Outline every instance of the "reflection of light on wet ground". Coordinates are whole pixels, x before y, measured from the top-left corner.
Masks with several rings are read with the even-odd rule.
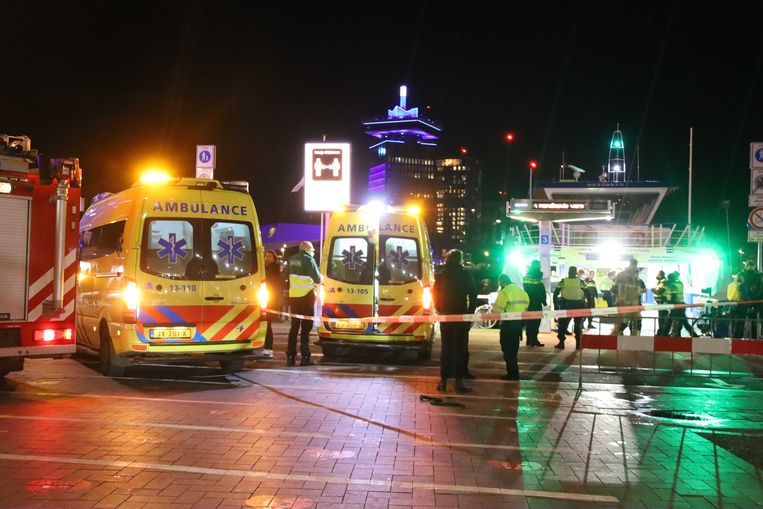
[[[77,482],[74,484],[68,481],[63,481],[59,479],[47,478],[45,479],[38,479],[30,481],[25,484],[25,490],[31,493],[37,494],[60,493],[74,493],[87,490],[91,488],[92,484],[91,482],[82,480]]]
[[[342,451],[335,451],[324,449],[308,449],[304,451],[303,455],[314,458],[319,459],[323,458],[338,459],[346,459],[356,457],[356,452],[348,450]]]
[[[543,465],[537,462],[525,461],[519,462],[507,461],[491,460],[487,463],[494,468],[500,468],[508,471],[517,472],[523,472],[538,471],[543,469]]]

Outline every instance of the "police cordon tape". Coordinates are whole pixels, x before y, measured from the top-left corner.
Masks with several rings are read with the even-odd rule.
[[[638,313],[646,311],[667,311],[686,308],[731,306],[763,303],[763,300],[737,301],[725,301],[709,300],[705,303],[685,304],[653,304],[634,306],[623,306],[600,308],[586,308],[559,310],[550,310],[515,312],[458,314],[440,315],[436,314],[424,315],[408,315],[365,317],[335,317],[317,316],[289,313],[266,308],[265,313],[300,319],[336,323],[424,323],[447,322],[470,322],[490,320],[525,320],[607,316]]]

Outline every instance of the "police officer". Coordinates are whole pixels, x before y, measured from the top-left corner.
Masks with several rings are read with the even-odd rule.
[[[500,343],[506,365],[507,374],[501,377],[502,380],[511,381],[519,381],[519,375],[517,357],[523,324],[523,320],[502,320],[500,327]],[[501,288],[492,309],[493,313],[520,312],[527,310],[530,303],[530,299],[527,292],[512,283],[508,275],[502,273],[497,280]],[[528,335],[528,345],[530,340]]]
[[[541,270],[541,265],[539,260],[532,261],[529,269],[523,280],[523,289],[528,295],[530,300],[528,308],[529,311],[540,311],[547,303],[547,297],[545,287],[543,283],[543,274]],[[545,346],[538,341],[538,335],[541,319],[525,320],[527,341],[527,346]]]
[[[609,271],[605,279],[600,283],[599,288],[602,294],[602,298],[606,301],[608,307],[614,307],[614,300],[613,289],[616,272],[614,271]]]
[[[657,282],[654,288],[652,288],[654,299],[656,304],[664,304],[668,303],[665,286],[667,282],[667,279],[664,271],[660,270],[655,278]],[[668,336],[670,328],[669,310],[658,310],[658,327],[655,336]]]
[[[315,251],[311,241],[302,241],[299,246],[300,251],[288,259],[285,273],[289,286],[289,296],[291,313],[309,316],[313,315],[315,302],[315,288],[323,279],[313,256]],[[301,366],[311,365],[310,355],[309,336],[313,326],[313,320],[292,317],[288,339],[287,354],[287,366],[295,366],[297,332],[300,332],[300,340]]]
[[[684,304],[684,287],[679,278],[680,274],[676,271],[669,274],[665,286],[665,294],[669,304]],[[672,321],[672,325],[671,336],[681,337],[682,327],[689,332],[691,337],[698,337],[698,335],[688,322],[686,318],[685,310],[684,308],[670,310],[670,317]]]
[[[557,304],[557,309],[581,309],[586,308],[585,295],[585,284],[577,275],[577,267],[571,266],[568,271],[568,277],[563,279],[558,283],[554,293],[554,300]],[[582,327],[583,317],[575,317],[574,319],[566,317],[558,319],[557,337],[559,341],[553,348],[560,349],[564,349],[565,332],[571,320],[574,320],[574,330],[576,345],[576,349],[580,349],[580,344],[582,333]]]

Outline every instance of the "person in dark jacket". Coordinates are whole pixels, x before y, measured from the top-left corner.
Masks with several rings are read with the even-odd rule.
[[[475,311],[477,300],[477,293],[473,278],[463,266],[463,253],[459,250],[452,250],[447,253],[443,269],[437,276],[432,289],[432,294],[436,310],[440,314],[470,314]],[[441,322],[440,326],[442,346],[441,351],[441,380],[436,390],[443,392],[447,390],[447,380],[452,375],[455,380],[455,390],[460,393],[470,392],[471,388],[467,387],[463,384],[464,374],[464,358],[467,352],[468,338],[471,322]]]
[[[272,309],[279,309],[279,304],[282,287],[282,281],[281,266],[279,262],[275,251],[267,250],[264,257],[265,265],[266,286],[267,285],[270,302],[269,304]],[[266,332],[264,348],[262,354],[272,358],[273,338],[272,322],[277,319],[277,315],[271,314],[266,314]]]
[[[596,308],[596,298],[598,298],[597,283],[596,285],[595,275],[596,275],[595,271],[589,271],[588,276],[584,281],[586,286],[585,290],[587,306],[589,308]],[[588,329],[594,328],[593,323],[593,316],[588,318]]]
[[[530,300],[527,311],[540,311],[547,303],[547,296],[543,280],[543,274],[541,270],[541,265],[539,260],[532,261],[527,273],[523,280],[523,289],[528,295]],[[538,341],[538,335],[541,319],[526,320],[527,346],[545,346]]]

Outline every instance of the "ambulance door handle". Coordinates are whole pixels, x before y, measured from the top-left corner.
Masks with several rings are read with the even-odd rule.
[[[392,301],[396,300],[394,298],[386,297],[382,297],[378,299],[381,301]]]
[[[208,296],[210,297],[205,297],[205,300],[212,301],[220,301],[224,299],[224,297],[220,296]]]

